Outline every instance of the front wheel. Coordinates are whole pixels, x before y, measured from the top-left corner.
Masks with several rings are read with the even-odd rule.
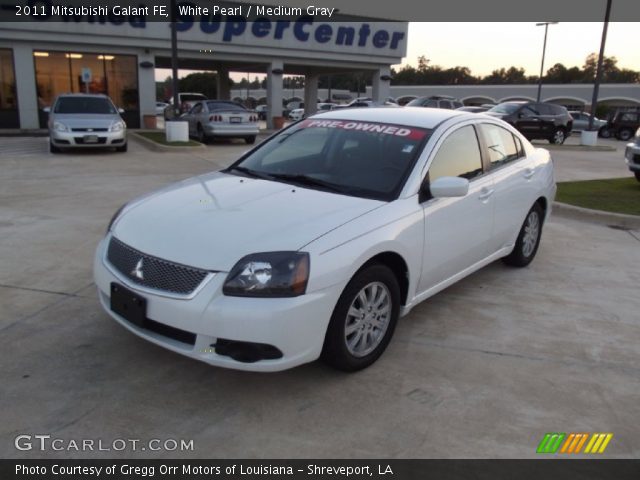
[[[374,363],[382,354],[391,340],[400,311],[400,287],[394,274],[387,266],[375,264],[357,273],[347,285],[334,310],[327,331],[321,357],[328,364],[340,370],[351,372],[363,369]]]
[[[248,136],[250,137],[245,137],[244,139],[247,144],[254,144],[256,139],[256,136]]]
[[[563,128],[557,128],[554,133],[552,137],[549,140],[550,143],[555,144],[563,144],[566,139],[566,134]]]
[[[506,257],[502,260],[508,265],[519,267],[524,267],[530,264],[536,255],[539,245],[541,236],[544,217],[544,213],[540,205],[537,202],[529,211],[522,226],[516,241],[513,251]]]
[[[636,180],[638,180],[640,183],[640,172],[636,172],[638,171],[634,172],[634,173]]]
[[[116,151],[122,153],[127,152],[128,146],[128,145],[126,142],[124,145],[116,147]]]
[[[61,149],[53,144],[54,143],[50,141],[49,146],[49,150],[51,154],[60,153],[61,151]]]
[[[205,133],[201,124],[198,124],[197,127],[196,137],[198,142],[203,144],[206,143],[207,139]]]
[[[606,139],[611,137],[611,131],[607,126],[603,126],[599,131],[599,136]]]

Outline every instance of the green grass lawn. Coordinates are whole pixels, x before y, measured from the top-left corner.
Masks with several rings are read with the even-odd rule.
[[[640,215],[640,183],[631,175],[630,177],[598,180],[567,182],[558,183],[557,201],[581,207],[592,209],[625,214]]]
[[[136,132],[137,134],[153,141],[159,144],[169,146],[197,146],[202,145],[198,142],[190,140],[187,142],[167,142],[166,137],[164,132]]]

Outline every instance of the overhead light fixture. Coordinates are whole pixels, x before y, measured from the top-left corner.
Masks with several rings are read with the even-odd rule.
[[[275,68],[270,72],[276,75],[282,75],[284,72],[284,70],[279,68]]]
[[[33,56],[38,57],[48,57],[49,55],[49,53],[47,52],[33,52]]]
[[[393,78],[389,75],[383,75],[379,77],[381,78],[380,79],[384,81],[389,81]]]
[[[115,56],[111,55],[98,55],[97,59],[98,58],[100,60],[105,60],[109,61],[114,60]]]
[[[83,58],[83,56],[82,54],[74,53],[68,53],[64,55],[66,56],[64,57],[74,59],[79,59]]]
[[[139,63],[139,65],[140,67],[146,69],[154,68],[155,64],[149,61],[143,61]]]

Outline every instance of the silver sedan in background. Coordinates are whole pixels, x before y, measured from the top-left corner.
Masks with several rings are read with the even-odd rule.
[[[102,94],[64,94],[57,97],[52,107],[44,109],[49,115],[48,123],[50,139],[50,153],[58,153],[63,148],[81,148],[114,147],[120,152],[127,152],[126,124],[119,114],[125,111],[117,108],[113,103],[110,98]]]
[[[196,137],[202,144],[213,137],[242,138],[249,144],[253,144],[259,131],[258,122],[258,114],[247,109],[243,106],[235,102],[222,100],[208,100],[198,102],[185,114],[181,116],[181,120],[189,121],[189,135]]]

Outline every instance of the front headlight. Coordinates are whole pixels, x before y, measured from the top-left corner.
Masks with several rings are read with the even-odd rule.
[[[295,252],[267,252],[248,255],[242,258],[231,270],[223,287],[223,294],[230,296],[257,297],[295,297],[305,293],[309,275],[309,253]]]
[[[117,220],[124,209],[128,204],[127,202],[120,207],[118,209],[114,214],[111,219],[108,225],[107,229],[107,233],[110,232],[112,227],[116,220]]]
[[[110,128],[111,132],[117,132],[122,131],[125,127],[125,125],[123,121],[118,121],[114,123],[113,123]]]
[[[68,129],[66,125],[61,122],[57,121],[55,121],[53,126],[54,130],[61,132],[65,132],[69,130]]]

